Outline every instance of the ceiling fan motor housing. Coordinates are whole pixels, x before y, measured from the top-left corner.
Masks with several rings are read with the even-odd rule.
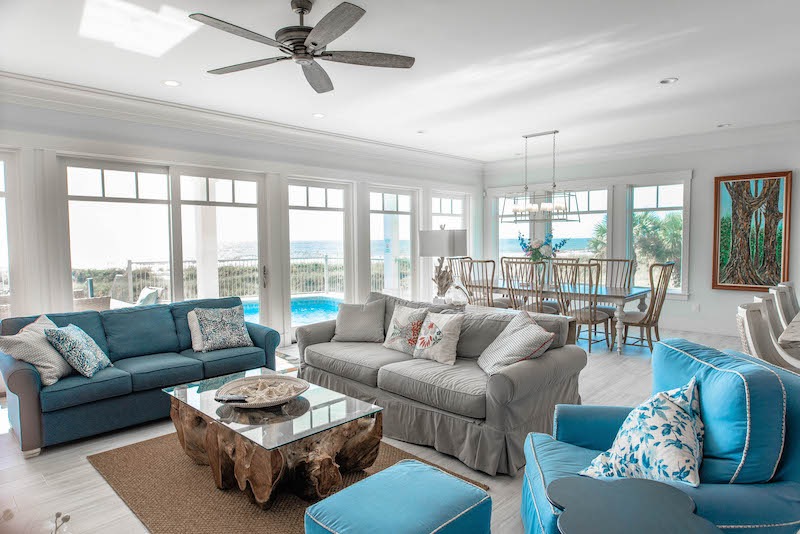
[[[313,0],[291,0],[291,6],[292,10],[296,13],[304,15],[310,12],[313,6]]]

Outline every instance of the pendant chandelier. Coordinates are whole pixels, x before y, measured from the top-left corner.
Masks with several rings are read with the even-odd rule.
[[[556,165],[555,158],[556,150],[555,141],[558,130],[524,135],[524,186],[522,191],[507,194],[503,197],[500,212],[500,221],[507,223],[534,223],[576,222],[580,221],[579,209],[576,192],[556,189]],[[536,137],[547,136],[552,134],[552,183],[549,189],[530,192],[528,184],[528,139]]]

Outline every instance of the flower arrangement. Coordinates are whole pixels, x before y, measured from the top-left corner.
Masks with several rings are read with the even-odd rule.
[[[554,258],[559,251],[564,247],[568,240],[562,239],[554,243],[552,234],[548,234],[544,241],[540,239],[526,239],[520,231],[518,237],[519,243],[525,255],[533,261],[539,261],[545,259]]]

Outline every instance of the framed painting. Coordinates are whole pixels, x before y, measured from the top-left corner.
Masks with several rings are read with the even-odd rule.
[[[783,172],[715,177],[714,210],[714,250],[712,288],[717,289],[756,291],[766,291],[780,282],[788,280],[792,171]]]

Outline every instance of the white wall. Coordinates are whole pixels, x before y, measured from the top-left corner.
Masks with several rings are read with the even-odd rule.
[[[662,316],[662,327],[705,333],[736,335],[735,317],[738,303],[752,302],[753,292],[711,289],[713,253],[713,202],[714,178],[720,176],[792,170],[797,181],[800,165],[800,122],[770,127],[727,131],[705,135],[651,142],[623,147],[603,147],[592,153],[563,155],[558,166],[559,181],[586,180],[604,185],[620,177],[692,169],[689,269],[689,300],[671,300],[666,303]],[[491,163],[485,169],[486,188],[515,185],[522,183],[522,160]],[[795,229],[790,235],[790,279],[800,278],[800,229]],[[533,182],[547,182],[551,173],[546,160],[534,162]],[[792,201],[796,215],[800,200],[800,185],[795,184]],[[614,154],[640,153],[635,156],[619,157]],[[484,234],[485,246],[489,246],[489,231]],[[613,204],[618,209],[619,201]]]

